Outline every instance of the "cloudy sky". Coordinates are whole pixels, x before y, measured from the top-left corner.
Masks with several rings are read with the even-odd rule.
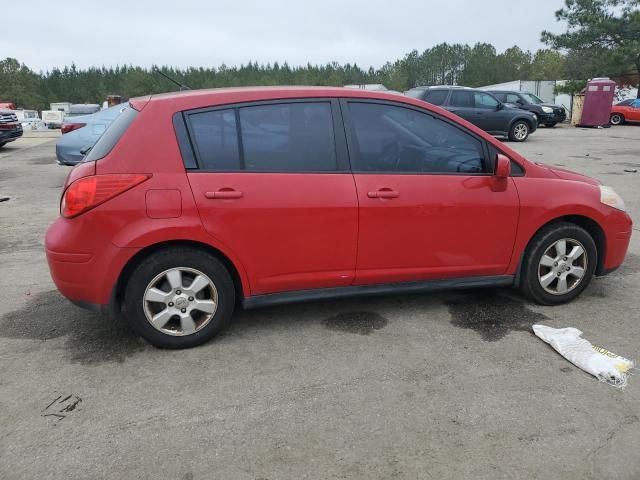
[[[205,66],[232,65],[254,61],[262,62],[287,61],[292,65],[335,61],[356,63],[362,67],[378,67],[388,60],[395,60],[413,49],[422,50],[441,42],[474,44],[479,41],[493,43],[499,52],[515,44],[524,49],[536,50],[542,46],[539,41],[541,30],[562,31],[563,26],[555,21],[554,12],[563,5],[563,0],[545,0],[518,2],[511,0],[301,0],[295,1],[273,0],[107,0],[99,1],[77,0],[5,0],[2,7],[4,21],[0,36],[0,57],[14,57],[36,70],[45,70],[74,62],[80,67],[125,64],[143,65]]]

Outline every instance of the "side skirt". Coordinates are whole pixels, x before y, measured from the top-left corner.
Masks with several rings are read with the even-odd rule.
[[[249,309],[274,305],[289,303],[347,297],[381,295],[405,293],[413,293],[470,288],[510,286],[514,285],[514,275],[502,275],[500,276],[486,276],[401,283],[353,286],[319,289],[303,290],[250,296],[243,299],[242,304],[245,309]]]

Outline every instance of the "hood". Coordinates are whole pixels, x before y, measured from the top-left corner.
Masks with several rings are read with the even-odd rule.
[[[575,181],[589,184],[597,186],[601,184],[601,182],[591,177],[582,174],[558,167],[536,162],[534,163],[539,166],[549,171],[559,178],[565,180]]]

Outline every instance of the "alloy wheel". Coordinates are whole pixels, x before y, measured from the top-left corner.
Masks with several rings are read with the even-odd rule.
[[[587,264],[588,260],[586,250],[580,242],[574,239],[566,238],[557,241],[547,248],[540,260],[538,270],[538,279],[543,289],[547,292],[553,295],[563,295],[575,289],[580,283],[584,277],[587,270]]]
[[[528,127],[523,123],[519,123],[515,126],[514,131],[514,137],[518,140],[522,141],[523,140],[527,137],[528,133]]]
[[[198,270],[184,267],[179,267],[166,270],[156,276],[147,286],[144,293],[143,302],[144,313],[148,322],[156,329],[166,334],[174,336],[185,336],[198,332],[208,324],[214,316],[218,306],[218,292],[212,280],[205,274]]]
[[[613,114],[610,118],[610,123],[613,125],[619,125],[622,123],[622,119],[621,115],[617,114]]]

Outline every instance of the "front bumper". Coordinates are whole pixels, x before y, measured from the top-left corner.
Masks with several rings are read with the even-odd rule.
[[[605,275],[614,271],[620,267],[624,261],[629,246],[632,233],[632,221],[628,213],[616,211],[613,215],[605,229],[605,252],[604,261],[597,272],[600,276]]]
[[[566,120],[566,114],[563,109],[562,111],[551,113],[545,113],[537,114],[539,119],[539,123],[543,124],[560,123]]]
[[[7,129],[0,129],[0,143],[7,143],[15,140],[19,138],[23,135],[23,130],[21,124],[16,124],[15,128]]]

